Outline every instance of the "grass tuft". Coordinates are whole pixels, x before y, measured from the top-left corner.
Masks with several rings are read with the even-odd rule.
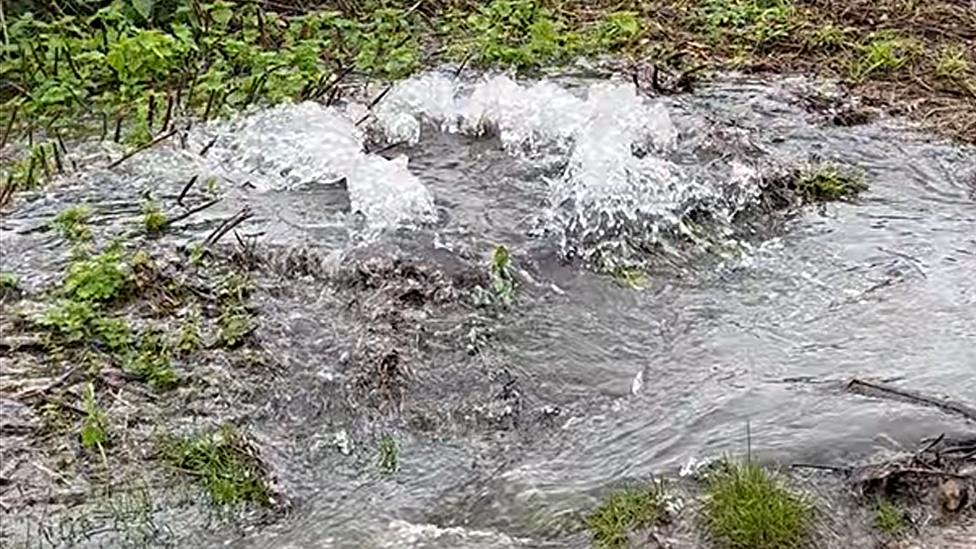
[[[812,525],[813,508],[806,498],[791,491],[778,479],[758,465],[751,463],[724,463],[722,467],[706,476],[707,494],[704,506],[705,524],[711,535],[730,549],[789,549],[803,546]]]
[[[161,448],[164,459],[181,472],[190,476],[202,484],[215,505],[231,505],[251,503],[267,507],[274,503],[265,475],[253,450],[244,437],[232,425],[225,425],[216,432],[164,441]]]
[[[831,165],[823,165],[800,173],[796,180],[794,189],[805,202],[837,201],[852,198],[867,190],[868,186],[862,175]]]
[[[90,382],[86,384],[83,397],[83,408],[85,415],[80,433],[80,439],[83,447],[89,450],[97,450],[103,453],[103,448],[107,441],[106,418],[104,412],[99,409],[96,401],[94,385]]]
[[[876,504],[874,511],[874,525],[877,529],[890,536],[896,537],[903,532],[905,525],[905,516],[904,511],[895,504],[886,499],[879,499]]]
[[[653,482],[646,486],[629,488],[612,493],[593,513],[586,518],[586,524],[591,532],[596,546],[603,548],[613,548],[625,546],[628,541],[628,534],[635,530],[649,527],[661,521],[666,515],[667,490],[662,482]]]
[[[970,70],[970,63],[963,48],[958,46],[945,46],[939,52],[935,72],[937,77],[948,80],[962,80]]]
[[[19,291],[19,280],[17,276],[12,273],[5,271],[0,271],[0,299],[2,299],[9,295],[16,295]]]
[[[168,224],[168,220],[166,216],[155,203],[148,203],[143,206],[143,223],[146,234],[155,235],[162,233],[166,228]]]

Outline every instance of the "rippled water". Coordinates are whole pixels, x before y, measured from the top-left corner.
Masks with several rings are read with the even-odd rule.
[[[190,176],[214,174],[225,200],[188,222],[173,238],[198,238],[246,203],[256,214],[241,230],[259,233],[271,246],[336,251],[377,238],[416,256],[481,262],[494,244],[508,244],[524,274],[531,276],[516,310],[500,319],[487,357],[515,380],[523,419],[517,426],[423,431],[388,416],[366,419],[329,414],[328,398],[313,383],[268,395],[274,410],[252,427],[276,443],[275,460],[294,501],[291,513],[273,526],[234,542],[237,547],[559,547],[587,545],[576,518],[607,487],[623,479],[675,471],[690,458],[744,452],[747,421],[755,453],[782,461],[848,462],[937,433],[971,431],[973,426],[921,407],[845,394],[843,383],[853,377],[876,379],[964,401],[976,397],[976,151],[922,135],[892,119],[854,128],[825,126],[799,100],[816,86],[803,80],[766,83],[730,77],[687,96],[656,100],[641,97],[629,84],[569,79],[522,83],[498,76],[459,83],[448,77],[428,74],[395,87],[366,122],[362,105],[332,111],[310,104],[274,109],[243,119],[196,130],[187,152],[174,147],[123,165],[123,175],[90,173],[83,182],[21,206],[16,217],[5,220],[4,243],[25,254],[3,261],[16,271],[50,267],[49,234],[30,230],[78,199],[91,201],[107,231],[139,222],[132,187],[149,189],[164,203],[172,202]],[[821,157],[863,169],[872,188],[857,202],[810,207],[728,244],[738,250],[724,259],[681,262],[652,276],[643,292],[624,287],[582,265],[587,261],[617,256],[636,263],[650,246],[665,255],[669,244],[661,236],[694,210],[705,210],[720,226],[754,203],[762,190],[762,173]],[[262,301],[268,344],[286,370],[328,379],[342,351],[333,345],[341,320],[322,315],[334,306],[313,287]],[[425,383],[449,410],[467,391],[464,358],[434,353]],[[375,472],[372,441],[380,431],[394,431],[401,444],[401,470],[389,478]],[[402,145],[380,155],[365,153],[379,134]],[[336,449],[336,433],[349,431],[351,456]],[[214,136],[218,139],[205,158],[195,153]],[[201,184],[190,198],[204,201]]]

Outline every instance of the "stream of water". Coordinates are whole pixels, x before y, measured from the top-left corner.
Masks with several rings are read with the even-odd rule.
[[[508,245],[528,282],[515,312],[498,320],[489,352],[491,364],[502,364],[517,396],[516,422],[503,428],[425,430],[322,413],[333,393],[319,393],[315,383],[286,382],[268,393],[274,409],[252,426],[272,446],[293,505],[289,514],[271,526],[234,542],[234,547],[586,547],[576,516],[614,482],[674,472],[690,459],[745,452],[747,421],[754,453],[780,461],[848,462],[916,443],[921,437],[973,427],[928,408],[848,394],[843,384],[854,377],[882,380],[959,400],[976,400],[976,151],[924,135],[892,119],[851,128],[826,125],[800,101],[818,85],[800,80],[764,82],[729,76],[687,95],[661,99],[645,98],[630,84],[569,77],[523,83],[498,75],[460,81],[433,72],[398,84],[378,105],[368,123],[355,124],[367,114],[362,104],[333,109],[311,104],[284,106],[194,130],[191,149],[218,137],[205,158],[174,147],[136,157],[117,174],[90,173],[79,183],[22,205],[4,227],[10,269],[38,274],[28,282],[39,287],[60,256],[52,251],[51,236],[31,231],[70,203],[89,202],[106,234],[138,219],[132,188],[149,189],[162,202],[172,202],[191,175],[212,174],[224,199],[167,238],[189,241],[207,235],[220,220],[247,204],[256,214],[242,229],[272,247],[316,250],[325,256],[375,241],[436,263],[441,256],[481,263],[495,244]],[[820,158],[863,170],[871,189],[855,201],[807,207],[747,236],[724,230],[726,256],[678,263],[636,291],[584,266],[597,260],[633,264],[650,248],[667,255],[669,234],[693,211],[705,211],[720,229],[760,199],[764,173]],[[294,379],[332,379],[342,351],[335,344],[345,327],[334,317],[335,303],[309,285],[284,297],[261,297],[263,341]],[[448,410],[467,391],[464,353],[433,354],[423,382]],[[400,443],[400,469],[393,477],[376,474],[365,432],[393,428]],[[399,146],[378,155],[363,150],[376,135]],[[337,448],[337,432],[352,436],[351,456]]]

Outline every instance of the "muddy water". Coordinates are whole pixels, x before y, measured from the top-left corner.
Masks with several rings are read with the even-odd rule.
[[[976,394],[976,152],[921,135],[890,119],[859,127],[828,127],[800,101],[817,86],[801,81],[763,83],[730,77],[687,96],[657,100],[642,98],[627,85],[571,79],[519,84],[503,78],[456,83],[435,75],[402,84],[378,107],[375,120],[356,128],[363,107],[327,112],[314,104],[290,107],[195,131],[189,150],[219,137],[206,158],[173,147],[124,166],[123,174],[94,173],[73,187],[27,204],[5,223],[5,244],[28,253],[4,261],[4,268],[27,273],[55,265],[49,234],[31,230],[69,203],[91,202],[106,234],[138,223],[138,207],[130,206],[133,185],[170,204],[191,175],[213,174],[222,202],[185,223],[168,239],[198,240],[246,203],[256,214],[241,228],[278,250],[311,249],[324,256],[367,243],[437,264],[483,264],[491,247],[502,242],[513,249],[523,285],[515,311],[487,320],[494,332],[489,345],[475,361],[461,347],[427,354],[422,390],[447,417],[435,430],[421,429],[396,412],[338,410],[342,333],[358,330],[334,314],[342,300],[312,278],[258,298],[264,318],[262,339],[286,374],[268,388],[267,409],[251,427],[269,447],[276,474],[293,502],[287,517],[253,534],[220,533],[204,543],[233,539],[236,547],[492,547],[587,546],[577,518],[618,481],[676,471],[690,459],[745,452],[748,421],[754,453],[780,461],[850,462],[916,442],[925,435],[971,431],[973,426],[926,408],[845,394],[844,381],[859,376],[971,402]],[[687,212],[706,210],[718,227],[758,201],[764,172],[821,158],[863,169],[872,188],[859,201],[807,208],[744,234],[728,231],[724,257],[684,258],[654,272],[640,292],[581,265],[612,254],[634,264],[647,246],[669,255],[668,233]],[[400,443],[400,470],[390,477],[377,472],[374,446],[381,433],[393,433]],[[485,424],[462,416],[484,403],[465,400],[497,399],[504,385],[508,421]],[[471,388],[474,368],[506,372],[480,392]],[[361,150],[378,136],[401,145],[378,156]],[[190,196],[199,203],[207,195],[199,183]]]

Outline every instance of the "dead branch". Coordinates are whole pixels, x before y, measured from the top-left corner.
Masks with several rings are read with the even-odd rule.
[[[855,378],[850,381],[847,386],[847,390],[869,396],[875,396],[881,398],[894,398],[941,409],[946,412],[960,415],[972,421],[976,421],[976,409],[962,403],[928,396],[912,391],[901,389],[878,383],[870,382]]]

